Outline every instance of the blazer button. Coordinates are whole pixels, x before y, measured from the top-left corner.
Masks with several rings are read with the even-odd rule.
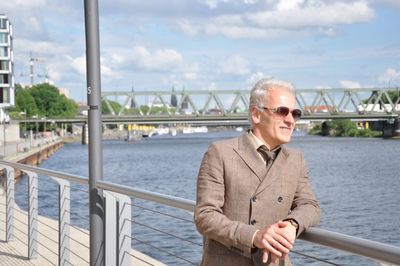
[[[278,202],[282,202],[283,200],[283,199],[280,195],[278,198]]]
[[[254,219],[252,219],[250,222],[251,225],[254,225],[258,222]]]
[[[253,196],[252,199],[253,202],[256,202],[257,198],[256,196]]]

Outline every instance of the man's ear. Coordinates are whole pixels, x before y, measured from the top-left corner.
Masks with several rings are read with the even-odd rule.
[[[258,124],[260,122],[260,118],[261,116],[260,112],[257,108],[253,106],[252,108],[251,106],[251,115],[252,121],[254,124]]]

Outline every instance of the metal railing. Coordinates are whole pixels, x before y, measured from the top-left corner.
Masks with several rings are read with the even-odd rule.
[[[105,181],[98,181],[96,187],[103,191],[105,199],[105,247],[107,251],[105,261],[106,265],[129,265],[132,256],[131,247],[131,240],[159,249],[144,239],[140,239],[132,235],[132,222],[136,227],[141,226],[189,242],[187,238],[180,237],[153,227],[132,217],[132,207],[144,208],[132,202],[132,198],[160,204],[188,212],[193,212],[195,205],[194,201],[109,182]],[[58,242],[58,265],[70,264],[70,256],[75,255],[70,247],[70,240],[77,241],[70,236],[71,225],[70,218],[70,182],[88,186],[88,179],[84,177],[22,164],[0,160],[0,169],[3,169],[3,176],[6,180],[6,241],[12,240],[15,235],[14,230],[22,230],[16,228],[14,194],[14,169],[19,169],[28,175],[29,196],[27,228],[28,226],[27,257],[30,259],[38,257],[38,245],[44,245],[36,240],[41,233],[38,229],[38,197],[37,193],[38,185],[38,175],[47,175],[56,181],[59,187],[58,203],[59,207],[58,224]],[[400,262],[400,247],[380,243],[318,228],[310,228],[301,235],[300,239],[322,246],[341,250],[375,260],[396,265]],[[178,258],[189,264],[197,264],[186,259],[175,254]],[[193,245],[202,245],[195,241],[191,241]],[[164,248],[163,252],[174,254]],[[336,264],[325,261],[330,264]]]

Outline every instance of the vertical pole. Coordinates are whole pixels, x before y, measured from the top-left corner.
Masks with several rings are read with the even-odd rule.
[[[14,206],[15,200],[14,195],[15,179],[15,175],[14,168],[7,166],[5,166],[6,182],[6,240],[7,242],[13,240],[14,240]]]
[[[26,172],[28,175],[28,258],[33,259],[37,258],[37,237],[38,227],[37,229],[38,224],[37,220],[38,218],[38,181],[37,174],[32,172]]]
[[[66,180],[54,178],[58,182],[59,186],[59,262],[58,266],[70,265],[69,259],[70,255],[69,249],[70,251],[70,190],[70,183]]]
[[[98,180],[102,180],[102,141],[101,130],[102,126],[101,115],[101,94],[100,71],[100,48],[99,29],[98,4],[98,0],[84,0],[85,18],[86,54],[87,78],[87,93],[89,109],[88,113],[89,135],[89,200],[90,222],[90,265],[104,265],[104,208],[103,195],[102,191],[96,188],[96,184]]]

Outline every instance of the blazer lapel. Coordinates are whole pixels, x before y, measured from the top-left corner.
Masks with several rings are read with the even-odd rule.
[[[287,151],[285,147],[283,145],[281,149],[281,150],[275,160],[265,177],[257,189],[255,193],[255,195],[259,194],[272,184],[275,180],[281,176],[281,172],[284,166],[286,159],[287,155]]]
[[[233,148],[251,170],[258,178],[260,182],[262,181],[266,174],[266,167],[264,163],[263,164],[257,152],[253,148],[248,132],[246,132],[241,135],[238,140],[238,148]]]

